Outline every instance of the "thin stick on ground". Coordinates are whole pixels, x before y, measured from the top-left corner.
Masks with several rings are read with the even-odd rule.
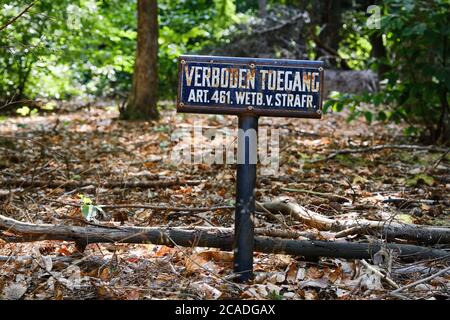
[[[305,193],[320,196],[318,197],[323,197],[332,200],[342,202],[351,202],[351,200],[345,197],[339,195],[328,193],[324,193],[311,190],[302,189],[292,188],[281,187],[280,190],[284,191],[293,192]]]
[[[419,284],[427,282],[437,277],[450,271],[450,266],[449,266],[430,276],[419,280],[412,283],[399,288],[391,292],[395,294],[396,294],[401,292],[405,290],[413,287]]]
[[[158,210],[169,211],[177,211],[198,212],[203,212],[221,210],[225,210],[234,209],[234,206],[225,205],[221,206],[203,207],[176,207],[159,205],[143,204],[96,204],[95,206],[99,207],[103,209],[113,209],[128,208],[132,208],[137,209],[137,208]],[[45,199],[45,201],[56,203],[68,206],[79,207],[82,205],[79,203],[68,202],[52,199]]]
[[[23,187],[48,188],[56,189],[57,188],[74,189],[88,186],[108,188],[158,188],[187,185],[194,186],[201,184],[202,180],[193,180],[173,179],[150,181],[106,181],[101,183],[92,181],[60,181],[54,180],[50,181],[40,180],[18,179],[2,179],[0,183],[5,186]]]
[[[385,274],[384,274],[379,270],[373,266],[369,264],[366,260],[362,259],[361,261],[364,266],[375,273],[380,276],[388,282],[393,287],[398,289],[399,287],[399,285],[397,284],[390,278]]]
[[[256,201],[256,205],[261,209],[262,209],[265,215],[273,219],[279,221],[282,226],[288,230],[292,230],[286,223],[286,222],[281,219],[271,212],[264,207],[261,202]]]
[[[383,145],[379,145],[370,147],[350,149],[335,150],[324,158],[307,161],[309,163],[316,163],[330,160],[334,158],[339,155],[346,154],[359,153],[363,153],[383,150],[388,149],[412,150],[424,150],[432,152],[447,152],[448,149],[438,147],[434,146],[407,145],[400,145],[387,144]]]

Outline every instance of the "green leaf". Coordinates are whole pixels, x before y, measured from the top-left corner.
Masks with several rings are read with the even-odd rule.
[[[373,114],[369,111],[365,111],[364,114],[364,116],[366,120],[369,124],[371,123],[373,118]]]
[[[79,197],[83,204],[86,205],[92,204],[92,200],[88,197],[82,194],[78,194]]]
[[[284,298],[282,294],[278,293],[274,290],[273,290],[268,293],[267,298],[271,300],[283,300],[283,298]]]
[[[43,106],[40,108],[43,110],[51,111],[55,109],[57,106],[55,102],[50,102],[48,103],[47,103]]]
[[[88,221],[94,221],[98,214],[100,212],[104,214],[104,210],[100,207],[102,206],[88,205],[85,204],[81,206],[81,212],[84,218]]]
[[[387,118],[387,116],[385,112],[383,111],[379,111],[377,116],[378,120],[383,121],[385,121]]]
[[[423,173],[421,173],[405,181],[408,186],[415,186],[419,184],[420,183],[424,183],[429,186],[431,186],[433,185],[435,181],[433,177],[425,174]]]
[[[395,216],[395,219],[401,222],[408,224],[413,224],[414,222],[414,218],[411,216],[407,214],[400,214]]]
[[[353,180],[352,183],[354,185],[359,184],[363,185],[369,182],[369,180],[361,176],[357,175],[356,175]]]
[[[81,212],[84,218],[89,221],[92,215],[93,207],[92,205],[87,205],[85,204],[81,206]]]
[[[230,199],[226,201],[226,204],[230,206],[234,206],[235,204],[235,200],[231,199]]]
[[[22,107],[17,109],[16,112],[17,113],[23,116],[26,116],[30,114],[31,110],[28,106],[24,106]]]

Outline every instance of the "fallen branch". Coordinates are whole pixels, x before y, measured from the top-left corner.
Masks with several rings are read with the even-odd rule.
[[[430,205],[443,204],[446,206],[450,206],[450,201],[442,200],[421,199],[417,199],[397,198],[390,198],[382,200],[382,203],[390,203],[395,204],[402,207],[409,204],[426,204]]]
[[[435,274],[433,273],[439,272],[440,269],[433,267],[429,266],[429,265],[428,261],[427,263],[417,265],[417,263],[416,263],[409,265],[396,268],[392,270],[392,273],[397,275],[398,276],[404,275],[407,274],[416,273],[428,275]],[[450,275],[450,271],[449,269],[446,273]]]
[[[310,194],[329,199],[340,203],[350,202],[352,201],[348,198],[330,193],[324,193],[310,190],[302,189],[291,188],[281,187],[280,190],[285,191],[292,192],[296,192]]]
[[[252,31],[255,33],[253,34],[263,34],[271,32],[277,31],[287,26],[295,23],[300,19],[304,19],[305,15],[304,13],[300,13],[294,16],[290,19],[280,24],[273,27],[261,30],[254,29],[256,30]]]
[[[384,145],[380,145],[369,147],[362,148],[348,149],[337,150],[333,152],[324,158],[307,161],[309,163],[315,163],[329,160],[334,158],[339,155],[346,154],[359,153],[363,153],[377,151],[387,149],[415,150],[424,150],[434,152],[447,152],[447,149],[434,146],[430,146],[408,145],[397,145],[388,144]]]
[[[74,189],[89,186],[109,188],[148,188],[167,187],[183,185],[198,185],[203,181],[199,180],[191,180],[175,179],[167,180],[145,181],[107,181],[99,183],[94,181],[59,181],[55,180],[49,181],[21,179],[5,179],[0,182],[3,186],[25,187],[59,188]]]
[[[171,246],[176,245],[189,247],[194,246],[218,248],[229,251],[233,249],[233,237],[231,233],[212,232],[190,229],[159,227],[148,228],[127,226],[114,228],[107,228],[95,226],[88,226],[84,227],[61,225],[28,223],[19,221],[0,215],[0,227],[8,232],[22,237],[23,241],[53,240],[72,241],[86,245],[91,243],[108,242],[137,243],[150,243]],[[257,236],[254,243],[255,251],[266,253],[275,253],[295,255],[309,257],[329,257],[355,259],[367,259],[384,247],[397,251],[400,258],[407,260],[441,258],[449,255],[446,251],[412,245],[399,244],[367,243],[353,243],[342,241],[333,242],[309,240],[287,240]]]
[[[52,261],[53,265],[62,264],[78,265],[80,267],[88,269],[97,267],[97,268],[107,264],[109,260],[93,256],[89,257],[65,256],[51,256]],[[32,263],[36,258],[32,256],[8,256],[0,255],[0,263],[4,263],[13,262],[24,264]]]
[[[275,214],[281,213],[287,215],[291,215],[294,219],[314,228],[321,230],[332,231],[345,231],[338,233],[339,237],[349,234],[368,234],[378,232],[388,239],[400,238],[427,244],[446,244],[450,243],[450,228],[425,226],[389,221],[374,221],[362,219],[358,220],[353,219],[349,220],[338,220],[332,219],[307,209],[299,205],[293,199],[286,197],[282,197],[273,201],[264,203],[263,206],[270,211]]]
[[[254,231],[255,235],[259,235],[263,236],[290,239],[295,239],[304,238],[312,240],[317,240],[321,239],[321,234],[312,232],[291,230],[283,230],[272,228],[255,228]],[[225,227],[216,227],[194,226],[196,227],[176,228],[175,229],[194,231],[199,232],[206,232],[230,236],[234,235],[234,229]],[[1,237],[0,237],[9,242],[15,243],[35,241],[39,241],[40,240],[38,236],[29,235],[25,236],[20,236],[6,235]],[[114,229],[120,229],[120,226],[103,225],[89,222],[88,221],[76,218],[77,222],[83,222],[84,225],[94,226],[103,228]],[[0,225],[0,229],[2,228]]]
[[[235,206],[223,205],[224,206],[201,207],[177,207],[156,205],[144,204],[97,204],[94,206],[104,209],[111,209],[130,208],[134,208],[149,209],[165,211],[175,211],[198,212],[204,212],[231,209],[235,210]],[[45,201],[56,203],[63,205],[75,207],[80,207],[82,204],[79,203],[67,202],[51,199],[45,199]]]
[[[7,108],[14,105],[21,104],[29,106],[38,106],[40,105],[39,101],[31,100],[27,99],[24,99],[20,100],[13,100],[9,102],[7,102],[1,106],[0,105],[0,110]]]
[[[450,267],[446,267],[448,268],[443,269],[436,273],[430,276],[419,280],[402,287],[399,288],[391,292],[394,294],[400,293],[401,292],[405,290],[415,286],[421,283],[424,283],[429,281],[437,277],[446,273],[450,270]]]
[[[274,237],[291,239],[306,238],[312,240],[320,238],[320,234],[311,232],[291,230],[292,229],[284,230],[272,228],[255,228],[254,231],[255,234],[270,237]],[[216,227],[204,227],[200,226],[198,227],[194,227],[194,229],[200,231],[213,232],[228,233],[233,236],[234,232],[234,228]],[[184,230],[187,228],[183,228]]]

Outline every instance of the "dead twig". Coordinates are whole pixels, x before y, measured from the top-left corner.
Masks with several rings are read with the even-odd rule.
[[[446,268],[441,270],[438,272],[430,276],[419,280],[402,287],[399,288],[391,292],[394,294],[397,294],[405,290],[413,287],[419,284],[427,282],[441,275],[446,273],[450,270],[450,266]]]
[[[414,150],[424,150],[432,152],[447,152],[447,149],[434,146],[430,146],[408,145],[397,145],[388,144],[384,145],[379,145],[370,147],[350,149],[335,150],[330,154],[324,158],[306,161],[309,163],[316,163],[320,162],[327,161],[334,158],[339,155],[345,154],[360,153],[364,153],[383,150],[388,149]]]
[[[101,266],[106,263],[103,259],[95,257],[89,260],[89,256],[80,257],[74,256],[53,256],[51,257],[53,265],[60,264],[78,265],[84,268],[92,268]],[[25,255],[26,256],[10,256],[0,255],[0,263],[8,263],[13,261],[24,264],[33,262],[34,257]]]
[[[358,226],[354,226],[347,229],[340,231],[335,234],[335,237],[336,239],[341,238],[352,235],[359,234],[365,230],[367,228]]]
[[[450,151],[450,148],[447,149],[447,150],[440,158],[433,167],[433,169],[436,169],[443,160],[448,155]]]
[[[347,198],[342,196],[329,193],[324,193],[310,190],[302,189],[290,188],[282,187],[279,189],[283,191],[294,192],[305,193],[315,195],[335,201],[340,202],[351,202],[351,200]]]
[[[291,229],[283,219],[281,219],[271,212],[265,208],[263,204],[257,201],[256,200],[256,205],[261,209],[262,209],[265,215],[279,222],[280,222],[281,225],[288,230],[292,230]]]
[[[371,265],[366,261],[363,258],[361,261],[364,266],[368,269],[372,271],[384,279],[392,286],[397,289],[399,288],[398,284],[397,284],[385,274],[384,274],[379,270],[375,267]]]
[[[73,217],[65,215],[61,218],[73,220],[81,223],[87,225],[102,227],[107,228],[118,228],[115,226],[113,226],[101,224],[91,222],[84,219],[80,217]]]
[[[420,204],[426,204],[431,205],[440,204],[444,204],[445,206],[449,206],[450,202],[445,200],[441,200],[421,199],[417,199],[397,198],[390,198],[382,200],[382,203],[390,203],[402,205],[419,203]]]
[[[14,179],[2,179],[0,183],[7,186],[24,187],[33,187],[50,188],[54,189],[57,188],[74,189],[88,186],[110,188],[148,188],[167,187],[185,185],[189,185],[193,186],[201,184],[202,180],[189,180],[177,179],[154,181],[107,181],[103,182],[85,181],[62,181],[54,180],[50,181],[38,180]]]
[[[270,202],[264,203],[264,207],[273,213],[282,213],[289,216],[311,227],[326,231],[344,231],[339,236],[354,234],[357,230],[359,234],[367,234],[380,233],[388,239],[404,239],[429,244],[446,244],[450,243],[450,228],[429,226],[410,224],[387,220],[376,221],[363,219],[333,219],[310,210],[298,204],[294,199],[287,197],[281,197]]]
[[[4,104],[5,105],[0,106],[0,110],[3,109],[7,108],[13,105],[20,104],[32,104],[33,106],[38,104],[38,102],[33,100],[26,99],[22,99],[22,100],[11,101]]]
[[[130,208],[139,209],[137,208],[148,209],[166,211],[175,211],[198,212],[204,212],[222,210],[226,210],[235,209],[235,207],[227,205],[222,206],[202,207],[177,207],[157,205],[145,204],[95,204],[95,206],[104,209],[111,209]],[[45,201],[56,203],[68,206],[79,207],[83,204],[78,203],[68,202],[52,199],[45,199]]]
[[[0,26],[0,31],[1,31],[13,23],[26,13],[32,7],[36,4],[37,0],[35,0],[23,9],[19,14],[8,21],[4,24],[5,25]]]

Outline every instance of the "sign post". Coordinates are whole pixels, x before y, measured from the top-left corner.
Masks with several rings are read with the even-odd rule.
[[[252,155],[256,156],[257,148],[257,144],[252,139],[252,135],[246,140],[246,132],[255,133],[255,138],[257,135],[258,117],[251,115],[240,115],[238,119],[238,125],[239,129],[238,138],[238,159],[236,179],[236,198],[235,221],[234,246],[234,270],[239,280],[243,282],[251,279],[253,275],[254,222],[255,204],[256,178],[256,161],[252,161]]]
[[[256,177],[257,139],[258,116],[309,118],[321,118],[322,110],[323,76],[324,78],[323,62],[317,61],[245,58],[182,55],[179,59],[179,76],[177,106],[177,112],[212,114],[224,114],[237,115],[239,124],[237,166],[234,253],[234,270],[238,281],[244,282],[250,280],[253,276],[254,224]]]

